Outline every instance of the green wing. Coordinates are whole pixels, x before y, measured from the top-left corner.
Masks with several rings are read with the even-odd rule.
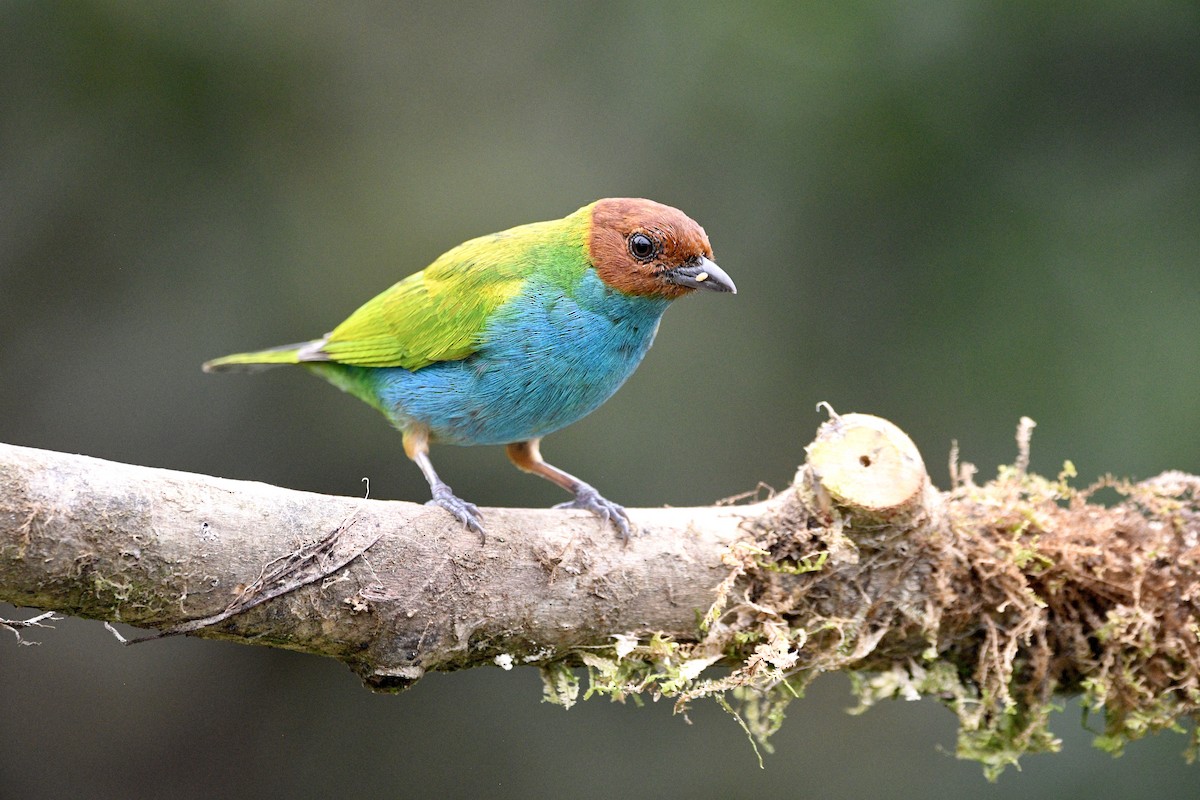
[[[435,362],[466,358],[480,346],[482,334],[489,320],[535,278],[569,293],[588,265],[584,246],[591,207],[586,207],[563,219],[526,225],[466,242],[446,253],[424,270],[406,278],[370,300],[322,339],[218,358],[204,364],[205,371],[258,369],[275,365],[314,362],[332,362],[365,367],[400,367],[416,370]]]
[[[531,276],[561,265],[564,260],[582,265],[581,241],[573,236],[564,237],[564,220],[526,225],[469,241],[444,254],[426,269],[403,280],[364,304],[320,342],[317,350],[301,354],[303,360],[328,360],[350,365],[370,367],[401,367],[414,370],[438,361],[463,359],[475,351],[487,322],[500,307],[520,293]],[[563,238],[575,239],[574,246]]]

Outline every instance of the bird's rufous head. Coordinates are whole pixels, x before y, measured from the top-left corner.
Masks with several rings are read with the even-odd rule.
[[[712,250],[703,228],[679,210],[650,200],[633,198],[608,198],[592,204],[592,217],[588,245],[590,259],[600,277],[609,285],[627,294],[673,299],[697,289],[736,293],[736,288],[731,278],[712,261]]]

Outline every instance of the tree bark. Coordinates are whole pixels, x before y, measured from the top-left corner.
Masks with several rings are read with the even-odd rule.
[[[1018,461],[985,486],[974,485],[971,468],[951,463],[956,485],[947,493],[933,489],[917,449],[895,425],[864,415],[834,416],[818,433],[792,487],[762,502],[699,508],[630,510],[641,533],[625,546],[599,519],[580,511],[486,509],[486,543],[437,507],[327,496],[0,444],[0,601],[165,631],[277,646],[339,658],[375,689],[404,689],[430,670],[535,664],[543,668],[550,698],[570,704],[578,691],[570,667],[585,666],[594,690],[620,698],[644,690],[688,701],[715,694],[761,742],[778,726],[784,705],[817,673],[849,671],[864,707],[884,697],[934,695],[959,714],[959,755],[980,760],[992,775],[1025,752],[1057,748],[1046,722],[1056,695],[1077,695],[1106,721],[1098,743],[1114,751],[1149,731],[1191,725],[1194,749],[1200,697],[1200,478],[1172,472],[1135,485],[1109,479],[1082,490],[1069,487],[1070,464],[1055,481],[1027,474],[1030,421],[1021,424]],[[1107,507],[1092,500],[1099,488],[1115,488],[1119,501]],[[712,679],[713,664],[729,670]]]
[[[727,573],[720,556],[740,535],[739,522],[757,512],[751,507],[639,510],[633,516],[643,535],[624,547],[609,528],[587,512],[487,508],[488,537],[485,543],[438,508],[411,503],[336,497],[0,444],[0,601],[164,631],[220,614],[274,565],[338,531],[343,554],[371,544],[369,549],[340,571],[320,578],[274,600],[194,632],[198,635],[276,646],[340,658],[377,688],[403,687],[429,670],[449,670],[489,663],[508,653],[519,663],[549,660],[576,649],[612,644],[611,633],[657,631],[686,640],[696,636],[696,610],[711,606],[713,589]]]

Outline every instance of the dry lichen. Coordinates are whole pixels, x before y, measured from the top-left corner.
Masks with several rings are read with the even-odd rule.
[[[858,529],[844,512],[825,507],[802,486],[777,501],[775,517],[754,523],[751,540],[735,546],[725,557],[730,570],[709,613],[700,615],[698,641],[686,643],[655,637],[578,655],[589,677],[585,697],[672,697],[680,711],[702,697],[715,697],[766,750],[788,706],[820,672],[839,670],[849,673],[862,711],[884,698],[934,697],[954,711],[960,721],[957,754],[981,762],[990,779],[1027,753],[1056,751],[1061,743],[1049,730],[1049,718],[1067,696],[1080,696],[1086,710],[1104,719],[1095,745],[1116,754],[1130,741],[1160,730],[1190,731],[1189,760],[1197,753],[1200,682],[1200,479],[1172,472],[1138,485],[1107,479],[1083,491],[1069,487],[1070,463],[1054,481],[1027,474],[1020,464],[1002,469],[994,482],[962,485],[943,497],[941,509],[902,529],[886,526]],[[569,706],[580,690],[569,667],[546,667],[547,698]],[[1107,508],[1092,499],[1101,488],[1114,491],[1120,501]],[[723,677],[705,677],[708,666],[730,666]]]

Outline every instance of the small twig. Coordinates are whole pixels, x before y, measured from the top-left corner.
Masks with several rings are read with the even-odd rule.
[[[45,612],[27,620],[12,620],[0,618],[0,627],[11,631],[20,645],[31,646],[40,644],[39,642],[27,641],[22,638],[20,629],[33,627],[46,628],[53,628],[53,625],[44,624],[43,620],[56,621],[63,618],[55,616],[54,612]]]
[[[266,564],[255,581],[243,589],[222,612],[208,617],[188,621],[136,639],[126,640],[112,626],[105,625],[123,644],[128,645],[189,633],[214,625],[263,603],[330,576],[340,570],[375,544],[382,536],[382,531],[369,538],[367,542],[344,553],[336,553],[336,546],[344,533],[352,527],[358,518],[351,516],[328,535]]]
[[[960,484],[959,461],[959,449],[958,442],[955,438],[952,442],[948,460],[949,474],[951,483],[950,487],[952,491],[958,488]]]
[[[1026,415],[1020,418],[1016,436],[1018,447],[1018,456],[1014,465],[1017,474],[1022,476],[1026,474],[1030,458],[1030,446],[1033,430],[1037,423]]]
[[[773,498],[777,493],[773,487],[760,480],[754,489],[743,492],[717,500],[713,505],[717,507],[731,506],[747,500],[753,503],[761,502]]]

